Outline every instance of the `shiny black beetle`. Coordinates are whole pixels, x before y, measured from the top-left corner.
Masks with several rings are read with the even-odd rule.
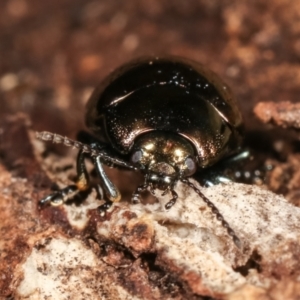
[[[162,190],[164,194],[170,193],[173,197],[164,207],[169,210],[176,202],[177,194],[174,189],[177,182],[180,181],[189,186],[205,201],[232,237],[236,245],[240,245],[240,241],[218,210],[188,179],[192,175],[215,164],[223,159],[240,155],[242,139],[242,117],[227,85],[222,82],[214,73],[204,68],[201,64],[181,58],[150,58],[139,60],[121,67],[114,72],[95,90],[87,104],[86,123],[90,130],[100,140],[90,145],[83,144],[52,133],[46,132],[37,133],[38,138],[77,147],[80,151],[78,155],[77,164],[78,179],[75,185],[71,185],[48,196],[41,200],[42,204],[49,202],[54,205],[61,204],[79,191],[87,189],[89,185],[87,172],[85,168],[84,159],[87,154],[92,158],[106,195],[108,199],[105,204],[99,207],[102,211],[107,210],[113,203],[120,200],[121,196],[114,184],[108,179],[102,164],[144,172],[144,184],[138,187],[133,194],[133,200],[137,201],[141,192],[149,188],[152,193],[156,189]]]

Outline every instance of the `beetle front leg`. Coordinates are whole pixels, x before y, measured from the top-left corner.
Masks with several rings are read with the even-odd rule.
[[[97,156],[92,158],[98,175],[101,181],[101,184],[108,199],[104,204],[99,207],[100,212],[104,212],[110,208],[114,202],[116,202],[120,201],[121,197],[121,195],[119,191],[116,186],[112,183],[105,172],[100,156]]]
[[[64,203],[75,196],[75,195],[88,189],[90,185],[89,183],[88,174],[86,169],[84,160],[85,158],[85,154],[82,150],[78,152],[77,161],[77,179],[75,183],[57,191],[56,191],[40,200],[39,205],[43,206],[49,204],[53,206],[58,206]]]

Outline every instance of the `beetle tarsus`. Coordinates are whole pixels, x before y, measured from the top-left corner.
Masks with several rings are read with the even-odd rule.
[[[97,208],[99,212],[101,215],[105,214],[108,209],[113,205],[113,202],[109,200],[105,200],[107,201],[102,205]]]
[[[75,185],[70,185],[58,191],[56,191],[40,200],[39,203],[40,206],[44,206],[49,204],[52,206],[57,206],[61,205],[71,198],[74,194],[78,192],[77,186]]]

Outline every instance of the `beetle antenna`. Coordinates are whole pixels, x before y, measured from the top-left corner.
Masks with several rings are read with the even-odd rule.
[[[241,242],[239,238],[237,236],[234,231],[227,222],[219,211],[217,207],[197,188],[194,184],[187,179],[185,178],[181,178],[183,179],[180,179],[183,183],[187,185],[195,191],[203,200],[207,205],[207,206],[211,208],[212,213],[216,215],[217,220],[221,221],[222,225],[227,231],[229,236],[231,236],[233,241],[238,248],[241,249]]]
[[[66,146],[75,148],[81,150],[86,153],[89,153],[94,156],[98,155],[103,156],[103,153],[100,152],[90,146],[77,141],[71,139],[60,135],[58,134],[45,131],[41,132],[36,132],[36,138],[45,141],[49,141],[53,143],[62,144]]]
[[[132,170],[136,171],[139,169],[134,166],[127,163],[120,159],[112,157],[103,151],[86,144],[73,140],[67,137],[61,136],[61,135],[45,131],[41,132],[36,132],[36,138],[45,141],[49,141],[53,143],[62,144],[66,146],[75,148],[83,151],[83,152],[91,154],[91,156],[96,156],[100,157],[107,163],[115,164],[122,167],[128,168]]]

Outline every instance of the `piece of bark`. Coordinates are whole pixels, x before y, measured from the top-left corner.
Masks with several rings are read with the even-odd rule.
[[[4,167],[8,164],[6,160],[2,160],[1,168],[0,187],[2,191],[0,198],[0,209],[1,254],[0,271],[2,279],[0,289],[3,297],[13,297],[17,299],[55,299],[60,298],[87,299],[201,299],[206,296],[216,299],[237,299],[238,295],[248,294],[247,299],[257,299],[259,294],[263,300],[269,293],[286,295],[285,291],[275,286],[284,281],[288,285],[296,288],[296,280],[299,275],[300,209],[290,204],[282,197],[255,186],[239,184],[218,185],[210,188],[200,188],[203,192],[217,207],[241,240],[242,246],[241,251],[236,247],[224,228],[194,191],[182,184],[178,184],[176,188],[180,198],[170,211],[165,211],[164,204],[169,200],[167,196],[162,197],[158,195],[159,202],[145,205],[139,204],[133,205],[126,201],[116,204],[102,217],[96,209],[101,202],[95,198],[97,193],[93,192],[80,204],[72,203],[57,207],[49,207],[39,210],[37,204],[39,199],[48,192],[35,186],[36,178],[49,180],[41,167],[35,167],[39,176],[23,177],[26,169],[44,162],[37,157],[41,151],[39,142],[32,145],[28,134],[23,134],[24,147],[19,151],[20,161],[24,155],[31,158],[21,165],[22,172],[13,175]],[[11,136],[9,131],[16,127],[27,130],[26,122],[21,118],[14,118],[15,123],[8,122],[1,125],[7,136]],[[3,157],[8,158],[4,145],[7,141],[1,147]],[[22,149],[32,149],[31,153]]]
[[[292,103],[287,101],[285,102],[261,102],[256,105],[254,109],[255,114],[262,122],[267,123],[272,123],[278,126],[285,128],[289,128],[300,129],[300,103]]]

